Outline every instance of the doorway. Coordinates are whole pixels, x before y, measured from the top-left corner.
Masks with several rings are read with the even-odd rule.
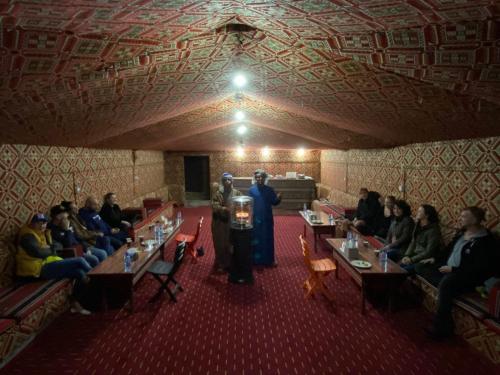
[[[209,156],[184,156],[184,163],[185,187],[187,201],[188,200],[209,200],[210,198],[209,164]]]

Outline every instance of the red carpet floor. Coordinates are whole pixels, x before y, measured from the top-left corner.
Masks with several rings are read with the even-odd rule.
[[[185,229],[194,228],[198,216],[203,215],[207,218],[199,241],[208,252],[196,265],[185,263],[178,278],[185,289],[176,305],[164,297],[154,304],[146,303],[157,287],[156,282],[148,276],[139,283],[136,293],[136,311],[133,315],[117,310],[85,317],[66,313],[55,321],[4,369],[2,373],[17,374],[230,374],[486,374],[499,373],[499,369],[459,339],[444,343],[435,343],[426,339],[422,331],[430,316],[421,309],[405,309],[392,313],[369,306],[366,316],[360,315],[360,291],[343,272],[339,280],[330,279],[330,285],[336,296],[336,312],[322,298],[304,300],[301,286],[306,274],[297,237],[303,228],[301,218],[292,216],[275,217],[276,247],[279,268],[255,271],[255,284],[251,286],[229,285],[224,276],[213,276],[209,274],[213,259],[210,231],[210,210],[206,208],[185,209]]]

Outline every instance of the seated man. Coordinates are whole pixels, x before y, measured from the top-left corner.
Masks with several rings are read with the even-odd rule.
[[[77,239],[79,242],[89,244],[90,246],[94,246],[99,249],[103,249],[109,255],[113,255],[114,249],[111,245],[109,237],[104,235],[104,233],[97,231],[92,231],[87,229],[85,225],[81,219],[78,215],[78,209],[75,203],[68,201],[62,201],[61,204],[65,209],[68,214],[68,219]]]
[[[125,242],[127,235],[118,228],[116,227],[111,228],[100,216],[97,211],[98,205],[97,200],[93,197],[88,197],[85,202],[85,206],[79,210],[79,214],[89,230],[102,232],[102,233],[110,238],[111,244],[115,250],[121,247]]]
[[[81,307],[78,300],[83,290],[83,284],[89,283],[86,274],[91,268],[85,259],[79,257],[75,258],[63,259],[55,255],[56,247],[52,242],[51,235],[47,228],[47,219],[44,215],[39,213],[34,215],[29,224],[25,224],[20,230],[18,236],[16,259],[16,275],[22,277],[30,277],[48,279],[56,279],[69,278],[75,280],[75,286],[73,291],[72,312],[78,312],[87,315],[91,313]]]
[[[117,202],[116,194],[111,192],[105,195],[103,200],[103,204],[99,213],[102,219],[112,228],[119,228],[125,232],[131,227],[131,223],[125,220],[124,216]]]
[[[417,222],[413,232],[412,239],[408,247],[404,253],[400,265],[412,274],[415,270],[415,265],[425,259],[434,257],[438,255],[442,244],[442,240],[439,222],[439,217],[435,208],[431,205],[423,204],[418,208],[416,216]]]
[[[63,247],[67,248],[80,245],[83,247],[84,253],[83,257],[89,264],[92,268],[98,265],[102,261],[107,258],[107,254],[104,250],[96,248],[78,240],[71,227],[67,212],[63,206],[58,205],[51,208],[51,221],[48,226],[51,231],[53,241],[60,243]]]
[[[499,254],[500,244],[493,234],[482,225],[485,219],[485,211],[477,207],[467,207],[461,211],[460,222],[462,228],[447,247],[447,261],[443,256],[441,260],[437,257],[431,257],[424,260],[416,269],[418,273],[429,279],[431,283],[438,285],[438,302],[436,314],[432,327],[428,331],[431,338],[441,339],[452,335],[454,330],[452,314],[453,299],[466,291],[471,291],[477,286],[481,285],[488,279],[494,276],[499,276],[500,264]]]
[[[353,224],[360,233],[364,235],[371,235],[375,233],[378,227],[382,212],[379,200],[380,194],[376,192],[369,192],[367,188],[361,188],[359,192],[359,200],[354,221]]]
[[[379,219],[378,228],[375,235],[384,239],[387,237],[387,234],[395,216],[394,215],[393,211],[396,199],[393,195],[387,195],[384,201],[383,209],[383,213],[379,215]]]

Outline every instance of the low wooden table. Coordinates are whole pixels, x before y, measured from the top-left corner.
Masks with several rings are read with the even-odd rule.
[[[310,227],[313,233],[314,239],[314,250],[317,251],[317,242],[320,238],[321,234],[329,234],[334,238],[336,234],[336,226],[335,221],[331,224],[329,224],[329,215],[322,211],[312,212],[312,214],[316,215],[317,220],[322,222],[320,223],[314,223],[310,220],[309,216],[304,213],[304,211],[298,211],[305,222],[304,225],[304,230],[303,235],[305,239],[307,232],[307,227]]]
[[[125,245],[120,248],[96,267],[87,273],[92,282],[95,282],[101,289],[102,302],[104,310],[107,310],[108,303],[108,291],[115,289],[126,290],[129,297],[129,303],[130,311],[133,312],[133,287],[142,277],[152,263],[158,259],[163,257],[164,247],[178,234],[182,221],[179,223],[175,223],[173,230],[169,233],[165,234],[163,243],[154,245],[152,249],[147,251],[140,245],[138,240],[131,244],[131,247],[139,249],[138,255],[138,259],[132,262],[131,272],[125,272],[124,267],[124,256],[129,246]],[[144,235],[145,242],[150,239],[154,239],[154,235],[151,231]]]
[[[389,300],[390,308],[392,308],[394,293],[407,276],[407,271],[402,268],[396,263],[387,258],[386,264],[381,264],[378,257],[374,252],[375,248],[371,244],[366,245],[361,237],[358,246],[358,259],[370,262],[373,266],[368,269],[358,268],[352,265],[346,254],[342,249],[342,243],[347,240],[343,238],[326,239],[333,249],[333,257],[337,268],[335,272],[338,279],[338,272],[340,265],[361,288],[362,295],[361,302],[361,310],[364,315],[365,309],[366,290],[369,285],[373,285],[389,292]]]

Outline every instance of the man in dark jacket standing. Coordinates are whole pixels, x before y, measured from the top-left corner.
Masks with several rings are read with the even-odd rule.
[[[499,242],[482,224],[485,219],[485,211],[477,207],[468,207],[463,210],[460,216],[460,222],[463,229],[458,233],[448,247],[451,252],[445,264],[436,269],[442,275],[438,288],[438,304],[433,326],[428,332],[432,339],[440,339],[453,335],[454,325],[452,315],[453,299],[461,294],[482,284],[492,276],[498,276],[499,268]],[[436,261],[432,258],[425,261],[427,263],[432,263]]]

